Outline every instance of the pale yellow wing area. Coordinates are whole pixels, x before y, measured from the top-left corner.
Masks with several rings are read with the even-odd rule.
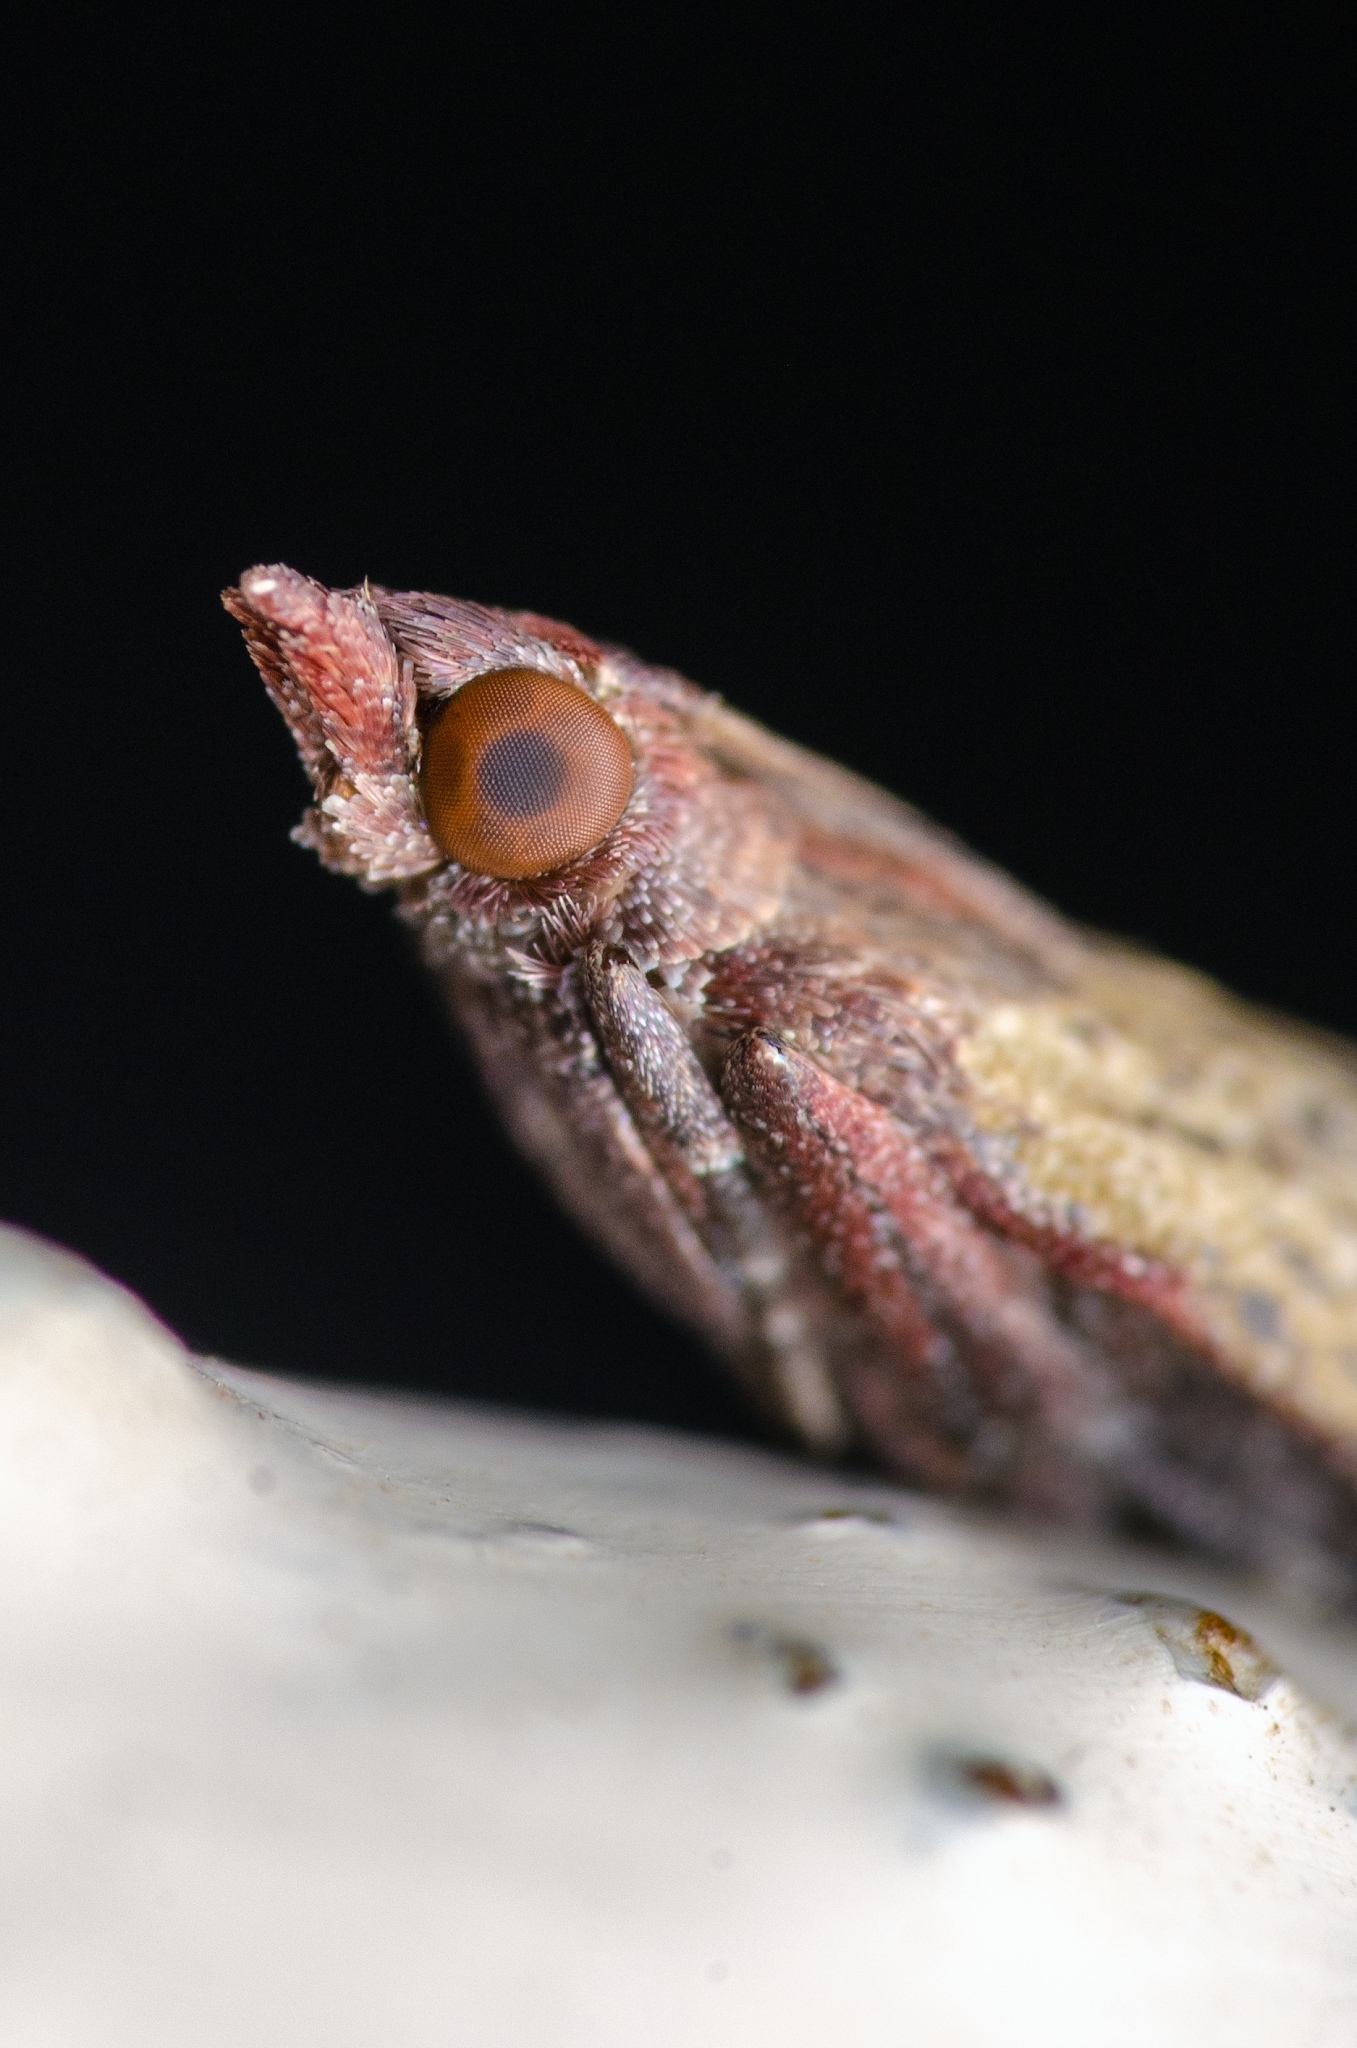
[[[1053,1223],[1169,1263],[1188,1279],[1207,1327],[1244,1385],[1357,1452],[1357,1049],[1260,1014],[1193,972],[1116,947],[1092,945],[1061,993],[998,1003],[977,1019],[956,1050],[971,1089],[969,1112]]]

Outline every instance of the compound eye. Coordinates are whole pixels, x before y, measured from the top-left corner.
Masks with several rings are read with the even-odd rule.
[[[581,687],[539,670],[511,669],[481,675],[464,685],[439,712],[425,735],[421,779],[424,810],[430,833],[445,854],[472,871],[504,879],[522,879],[547,873],[597,846],[618,821],[632,793],[634,770],[627,739],[609,716]]]

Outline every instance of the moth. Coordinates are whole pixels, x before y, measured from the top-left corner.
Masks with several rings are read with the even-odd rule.
[[[329,868],[394,894],[514,1140],[573,1213],[645,1291],[725,1357],[764,1408],[819,1454],[867,1453],[912,1483],[1066,1522],[1173,1535],[1324,1602],[1347,1597],[1357,1556],[1357,1048],[1258,1013],[1195,973],[1075,927],[902,802],[755,724],[677,675],[538,615],[370,585],[334,591],[282,565],[252,568],[223,599],[296,743],[315,797],[295,835]]]

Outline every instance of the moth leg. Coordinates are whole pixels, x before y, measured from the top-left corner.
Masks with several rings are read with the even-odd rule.
[[[603,1063],[596,1037],[585,1017],[561,1005],[524,998],[505,986],[463,974],[448,979],[447,992],[488,1092],[494,1098],[519,1149],[531,1160],[563,1205],[673,1316],[693,1322],[717,1351],[734,1352],[743,1341],[747,1317],[742,1293],[716,1264],[652,1157]]]
[[[756,1381],[772,1380],[775,1403],[813,1447],[827,1454],[844,1448],[851,1432],[830,1368],[817,1289],[796,1271],[787,1241],[750,1179],[741,1138],[673,1013],[622,947],[596,943],[581,961],[581,988],[615,1086],[669,1188],[720,1268],[734,1279],[748,1307],[749,1333],[744,1364]]]
[[[884,1342],[878,1355],[848,1368],[849,1398],[874,1438],[904,1467],[935,1485],[1003,1490],[1044,1511],[1088,1515],[1104,1487],[1095,1469],[1113,1449],[1112,1387],[1097,1359],[1052,1316],[1040,1259],[988,1231],[962,1204],[925,1145],[893,1116],[831,1076],[771,1032],[757,1029],[738,1041],[727,1058],[721,1092],[753,1166],[797,1220],[843,1293],[864,1312]]]

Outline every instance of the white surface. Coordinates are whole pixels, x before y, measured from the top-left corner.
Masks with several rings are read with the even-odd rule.
[[[1249,1699],[1195,1677],[1190,1610],[1119,1603],[1099,1586],[1191,1592],[1194,1576],[1140,1556],[1046,1544],[787,1460],[626,1429],[582,1428],[320,1390],[193,1362],[137,1305],[74,1261],[8,1232],[0,1236],[0,1774],[0,2038],[8,2048],[271,2048],[599,2048],[711,2044],[742,2048],[1077,2048],[1250,2042],[1348,2048],[1357,2037],[1357,1758],[1342,1725],[1357,1704],[1357,1657],[1348,1644],[1262,1617],[1269,1643],[1333,1711],[1239,1659]],[[965,1789],[968,1758],[1050,1775],[1061,1803],[1026,1807]]]

